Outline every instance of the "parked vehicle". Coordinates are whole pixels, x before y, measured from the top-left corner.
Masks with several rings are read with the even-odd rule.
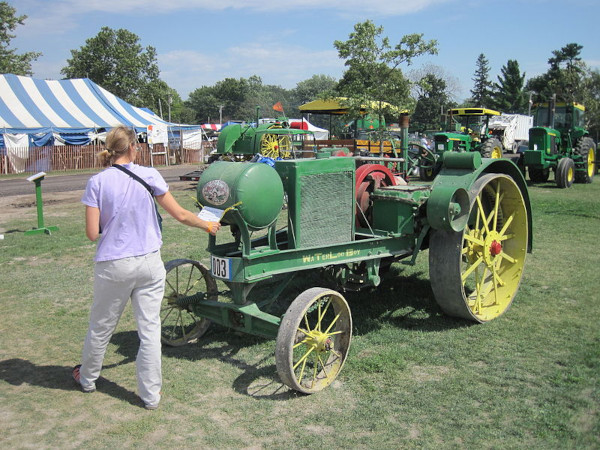
[[[533,125],[533,117],[519,114],[502,114],[500,115],[491,117],[489,123],[489,129],[492,135],[500,140],[505,152],[517,153],[518,147],[529,140],[529,130]]]
[[[596,145],[585,128],[584,121],[585,106],[575,102],[557,103],[554,100],[538,105],[534,117],[534,125],[529,132],[529,145],[527,150],[523,153],[522,166],[527,169],[531,181],[535,183],[546,182],[549,178],[550,170],[554,171],[556,184],[562,188],[569,188],[574,182],[581,183],[591,183],[597,170],[596,153]]]

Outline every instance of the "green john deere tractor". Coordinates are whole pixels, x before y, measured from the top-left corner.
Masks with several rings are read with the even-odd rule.
[[[483,108],[457,108],[448,110],[448,121],[447,132],[439,133],[434,136],[435,150],[438,155],[446,151],[455,151],[462,152],[477,151],[485,158],[502,158],[503,154],[502,145],[500,141],[489,133],[489,121],[490,117],[500,115],[499,111]]]
[[[591,183],[597,170],[596,159],[596,145],[584,126],[584,118],[585,106],[574,102],[562,103],[556,103],[552,101],[538,105],[534,117],[534,127],[529,130],[529,145],[527,150],[523,153],[522,166],[528,170],[530,180],[535,183],[546,182],[549,178],[550,170],[554,171],[556,184],[562,188],[569,188],[574,182],[583,183]]]

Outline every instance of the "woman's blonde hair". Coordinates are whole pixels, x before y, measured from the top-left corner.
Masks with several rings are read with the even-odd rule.
[[[127,153],[131,144],[137,142],[136,134],[134,130],[121,125],[113,128],[109,131],[106,137],[106,149],[98,153],[98,158],[102,166],[105,167],[111,166],[115,159]]]

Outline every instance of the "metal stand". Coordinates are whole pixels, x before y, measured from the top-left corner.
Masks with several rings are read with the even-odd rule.
[[[44,179],[45,173],[41,172],[26,179],[35,183],[36,193],[36,201],[37,211],[38,227],[32,229],[25,232],[25,235],[29,235],[40,234],[44,233],[50,235],[52,231],[58,230],[58,227],[54,226],[48,227],[44,226],[43,209],[42,193],[41,186],[41,181]]]

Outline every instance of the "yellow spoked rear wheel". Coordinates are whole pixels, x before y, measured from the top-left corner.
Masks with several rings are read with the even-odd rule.
[[[437,302],[447,314],[480,322],[486,322],[499,316],[509,308],[517,291],[522,277],[528,242],[528,227],[526,206],[520,191],[513,179],[508,176],[500,174],[487,174],[476,181],[470,191],[471,206],[468,224],[462,232],[435,231],[431,236],[429,255],[431,284]]]
[[[207,319],[196,316],[189,307],[178,304],[178,300],[183,297],[190,296],[199,292],[204,293],[206,299],[217,301],[218,291],[216,283],[205,266],[197,261],[185,259],[170,260],[165,264],[166,276],[165,291],[160,313],[161,321],[161,340],[163,344],[170,346],[180,346],[185,345],[196,340],[206,332],[211,322]]]
[[[276,344],[276,367],[281,380],[292,389],[308,394],[319,391],[331,384],[341,371],[349,349],[352,331],[352,322],[349,307],[343,296],[332,290],[321,288],[312,288],[305,291],[296,298],[284,316],[279,329]]]
[[[292,145],[290,137],[286,135],[264,134],[261,139],[260,144],[260,153],[264,156],[269,157],[274,159],[280,157],[285,159],[290,157]]]

